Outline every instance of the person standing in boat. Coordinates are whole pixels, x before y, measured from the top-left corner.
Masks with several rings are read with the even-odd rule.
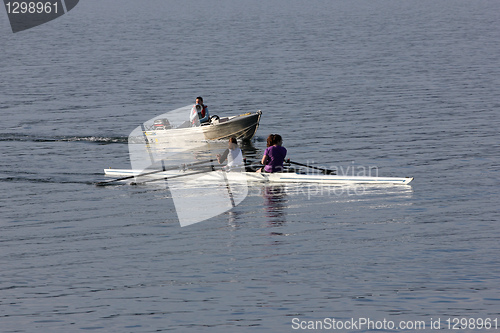
[[[227,171],[238,169],[243,167],[244,163],[242,152],[237,143],[237,139],[235,137],[231,137],[229,140],[228,150],[227,148],[222,155],[218,154],[216,156],[219,164],[222,164],[227,158],[227,165],[223,169]]]
[[[207,106],[203,104],[203,98],[199,96],[199,97],[196,98],[196,103],[193,107],[191,111],[190,117],[190,121],[193,126],[197,124],[198,120],[200,124],[208,123],[210,122],[210,118]]]
[[[286,148],[282,147],[282,137],[277,134],[270,134],[267,140],[267,147],[264,153],[261,163],[265,166],[256,172],[268,172],[266,173],[283,172],[283,165],[287,152]]]

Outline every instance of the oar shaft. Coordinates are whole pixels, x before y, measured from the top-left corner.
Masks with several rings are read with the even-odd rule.
[[[161,172],[175,170],[180,168],[184,168],[202,164],[210,162],[213,162],[213,160],[203,160],[205,161],[201,161],[188,164],[183,164],[180,166],[173,167],[169,168],[163,168],[160,170],[156,170],[149,172],[141,173],[137,175],[128,176],[103,182],[99,182],[94,185],[98,186],[105,186],[112,183],[116,183],[115,182],[129,179],[142,176],[145,176]]]
[[[135,183],[131,183],[131,185],[140,185],[151,182],[163,180],[168,180],[176,178],[194,175],[204,173],[211,172],[214,170],[211,168],[208,170],[201,171],[188,173],[185,174],[177,175],[166,177],[155,179],[148,180],[141,182]]]
[[[335,171],[333,170],[326,169],[313,166],[307,164],[297,163],[299,162],[290,161],[288,158],[287,162],[293,164],[310,168],[322,171],[326,174],[335,174]]]

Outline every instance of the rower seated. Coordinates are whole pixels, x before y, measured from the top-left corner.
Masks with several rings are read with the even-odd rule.
[[[270,134],[267,140],[267,147],[262,158],[261,163],[265,166],[256,172],[265,172],[270,173],[279,172],[283,172],[283,163],[286,156],[287,152],[286,148],[282,147],[282,137],[277,134]]]
[[[227,165],[222,169],[228,171],[234,170],[233,171],[242,169],[244,164],[242,152],[240,148],[238,147],[236,138],[232,136],[229,140],[228,149],[226,149],[222,155],[219,154],[216,156],[219,164],[223,163],[227,160]]]

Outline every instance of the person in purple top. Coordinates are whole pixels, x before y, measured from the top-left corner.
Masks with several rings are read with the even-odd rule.
[[[265,166],[257,172],[265,172],[270,173],[283,171],[283,163],[286,156],[287,152],[286,148],[282,147],[282,137],[277,134],[271,134],[267,140],[267,147],[265,151],[261,163]]]

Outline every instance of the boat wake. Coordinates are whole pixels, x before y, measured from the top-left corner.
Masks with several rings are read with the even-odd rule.
[[[75,184],[94,185],[94,183],[87,180],[81,180],[81,181],[69,178],[65,179],[58,177],[52,177],[48,176],[44,177],[40,177],[18,176],[9,176],[5,177],[0,177],[0,182],[26,183],[36,183],[59,184]]]
[[[30,142],[85,142],[101,144],[120,143],[128,143],[128,137],[112,137],[90,136],[38,136],[25,134],[9,133],[0,134],[0,141],[7,141]]]

